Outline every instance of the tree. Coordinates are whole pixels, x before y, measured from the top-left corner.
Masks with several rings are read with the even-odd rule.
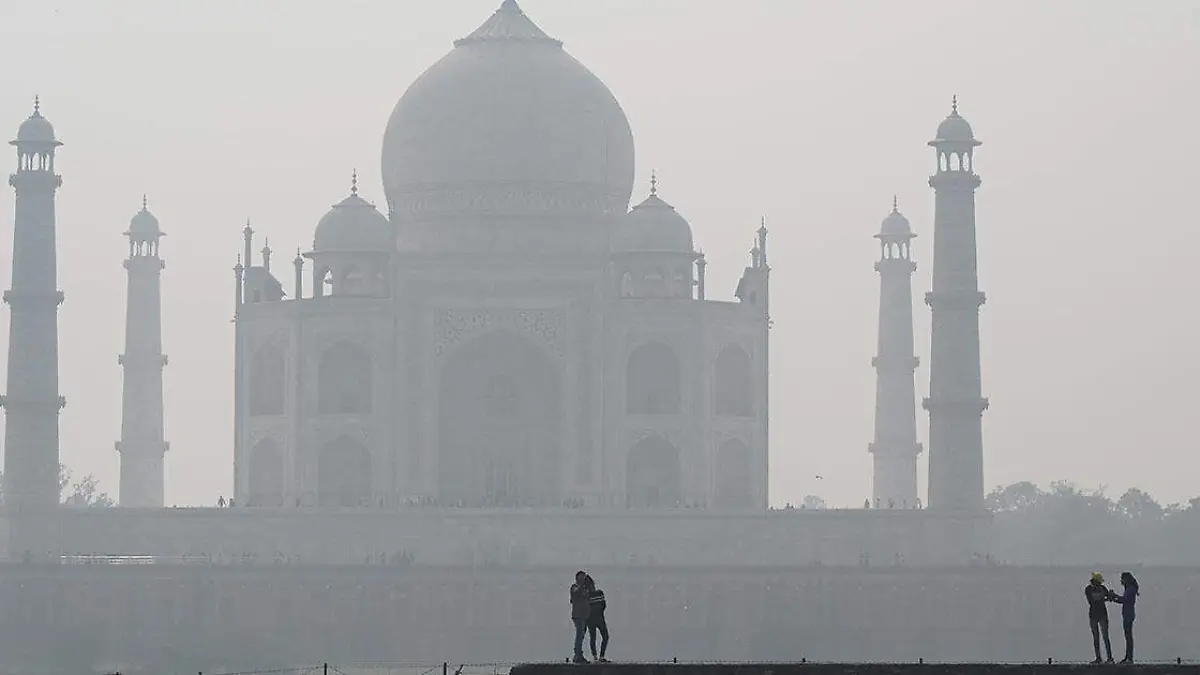
[[[112,507],[116,505],[115,501],[106,493],[101,491],[98,479],[92,474],[88,474],[78,481],[72,483],[73,472],[65,465],[60,463],[58,478],[60,503],[67,506],[82,507]],[[0,472],[0,504],[4,503],[3,486],[3,476]]]
[[[822,510],[827,507],[826,502],[823,498],[813,495],[806,495],[802,501],[802,508],[812,510]]]
[[[1117,500],[1116,505],[1118,512],[1128,519],[1150,522],[1157,522],[1164,517],[1166,510],[1149,494],[1137,488],[1131,488]]]
[[[1036,508],[1044,502],[1047,494],[1030,481],[1023,481],[1010,485],[996,488],[985,497],[985,505],[987,509],[995,513],[1016,512],[1026,512]]]

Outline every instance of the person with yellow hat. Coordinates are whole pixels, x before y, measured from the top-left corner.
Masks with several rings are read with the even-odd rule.
[[[1089,622],[1093,639],[1095,658],[1093,663],[1098,664],[1102,662],[1100,648],[1100,639],[1102,635],[1107,655],[1106,663],[1113,663],[1113,658],[1109,630],[1109,622],[1107,606],[1107,602],[1114,601],[1116,597],[1114,593],[1104,585],[1104,576],[1098,572],[1093,572],[1090,583],[1085,586],[1085,597],[1087,601],[1089,610]]]

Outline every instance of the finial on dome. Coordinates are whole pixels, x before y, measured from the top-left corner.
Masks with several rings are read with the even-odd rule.
[[[357,171],[355,168],[352,172],[352,181],[351,196],[358,196],[358,186]]]
[[[40,116],[40,96],[35,94],[34,110],[33,115],[36,116]]]
[[[898,213],[898,196],[894,194],[893,197],[893,213]]]
[[[957,95],[952,95],[952,115],[958,115]]]
[[[657,186],[658,182],[656,170],[652,170],[651,183],[651,187],[650,196],[657,196]]]

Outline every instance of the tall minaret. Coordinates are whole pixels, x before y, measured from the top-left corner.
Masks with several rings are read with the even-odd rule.
[[[163,388],[163,370],[168,358],[162,353],[160,272],[166,267],[160,256],[159,246],[162,233],[157,219],[149,212],[144,198],[142,209],[132,219],[126,235],[129,241],[129,257],[124,263],[128,276],[125,352],[117,359],[124,371],[122,430],[121,440],[115,444],[121,456],[119,499],[121,507],[161,508],[164,504],[164,455],[169,446],[164,439]]]
[[[918,503],[917,458],[922,448],[917,442],[914,374],[919,360],[914,356],[912,274],[917,268],[910,255],[910,242],[915,237],[906,218],[900,213],[894,198],[892,212],[883,220],[880,233],[874,236],[880,243],[880,260],[874,265],[881,278],[877,356],[871,360],[877,376],[874,442],[868,447],[874,458],[873,496],[878,508],[912,508]]]
[[[979,145],[968,122],[959,115],[955,99],[951,114],[939,125],[936,138],[928,143],[936,150],[937,169],[929,184],[936,191],[932,290],[925,298],[932,311],[930,390],[923,407],[930,413],[929,504],[931,508],[977,510],[983,508],[984,486],[983,482],[982,415],[989,402],[981,396],[979,310],[986,298],[978,289],[974,192],[982,182],[973,169],[973,151]]]
[[[66,401],[58,391],[58,337],[57,310],[64,298],[56,282],[55,194],[62,178],[54,172],[55,151],[62,144],[56,140],[52,124],[41,115],[39,102],[35,100],[33,114],[20,126],[17,139],[10,143],[17,148],[17,169],[9,181],[16,193],[15,205],[12,289],[2,294],[11,311],[7,382],[7,394],[0,400],[6,412],[4,481],[4,500],[9,507],[53,507],[59,504],[59,413]]]

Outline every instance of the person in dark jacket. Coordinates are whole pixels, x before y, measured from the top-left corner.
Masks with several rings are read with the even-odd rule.
[[[587,574],[581,570],[575,574],[575,583],[570,586],[571,618],[575,629],[573,658],[575,663],[589,663],[584,657],[582,649],[584,635],[586,631],[590,608],[590,595],[587,583]]]
[[[1107,662],[1112,664],[1113,660],[1109,630],[1109,622],[1106,603],[1115,599],[1115,594],[1105,586],[1103,576],[1098,572],[1094,572],[1089,584],[1085,586],[1085,597],[1088,603],[1090,628],[1092,633],[1095,656],[1093,663],[1101,663],[1100,640],[1102,634],[1107,656]]]
[[[606,654],[609,638],[609,633],[605,619],[606,601],[604,592],[596,587],[595,581],[588,575],[586,582],[588,587],[590,608],[587,626],[590,640],[590,650],[594,660],[601,663],[607,663]],[[596,641],[598,631],[601,637],[601,645],[598,653]]]
[[[1123,593],[1114,597],[1115,601],[1122,605],[1122,617],[1126,649],[1124,658],[1121,663],[1128,664],[1133,662],[1134,647],[1133,626],[1136,616],[1135,605],[1140,592],[1138,582],[1130,572],[1122,572],[1120,579],[1123,588]]]

